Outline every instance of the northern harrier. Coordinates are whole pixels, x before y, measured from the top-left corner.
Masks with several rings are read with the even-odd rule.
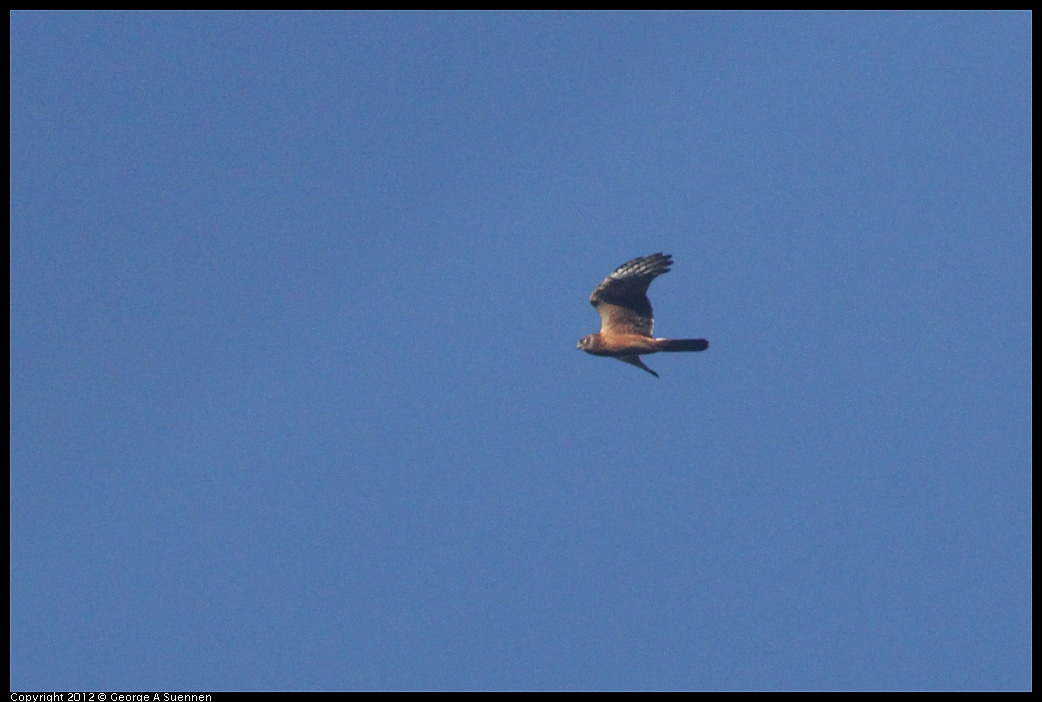
[[[706,350],[709,345],[706,339],[675,339],[653,338],[653,310],[646,294],[650,283],[658,276],[667,272],[672,264],[672,256],[659,253],[636,258],[625,263],[608,276],[592,293],[590,300],[601,318],[601,332],[582,337],[576,347],[593,355],[613,357],[640,368],[658,377],[658,375],[641,361],[640,355],[662,352],[694,352]]]

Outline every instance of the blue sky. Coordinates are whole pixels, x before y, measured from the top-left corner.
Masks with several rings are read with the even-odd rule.
[[[147,690],[526,689],[1029,689],[1031,685],[1031,14],[16,14],[11,15],[11,403],[11,689]],[[661,378],[574,349],[599,323],[586,298],[601,279],[628,258],[662,251],[674,255],[674,269],[651,286],[659,336],[709,338],[709,352],[647,357]]]

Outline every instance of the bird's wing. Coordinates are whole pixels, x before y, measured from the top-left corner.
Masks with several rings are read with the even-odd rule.
[[[616,334],[636,334],[650,337],[653,330],[653,310],[647,295],[648,286],[656,277],[668,271],[672,261],[671,256],[658,253],[648,256],[635,258],[625,263],[608,276],[592,293],[589,301],[598,311],[602,324],[601,333]]]

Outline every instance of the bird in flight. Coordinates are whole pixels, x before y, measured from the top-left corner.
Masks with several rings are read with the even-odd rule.
[[[704,339],[669,339],[652,337],[654,321],[652,307],[647,296],[648,287],[656,277],[669,271],[673,262],[671,255],[657,254],[635,258],[625,263],[608,276],[592,293],[590,300],[602,320],[600,332],[583,337],[576,347],[593,355],[613,357],[640,368],[658,377],[657,373],[643,363],[639,356],[661,352],[694,352],[707,350],[709,343]]]

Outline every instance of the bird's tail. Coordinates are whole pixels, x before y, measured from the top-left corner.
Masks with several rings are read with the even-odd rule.
[[[655,339],[656,350],[660,352],[697,352],[706,350],[710,343],[705,339]]]

